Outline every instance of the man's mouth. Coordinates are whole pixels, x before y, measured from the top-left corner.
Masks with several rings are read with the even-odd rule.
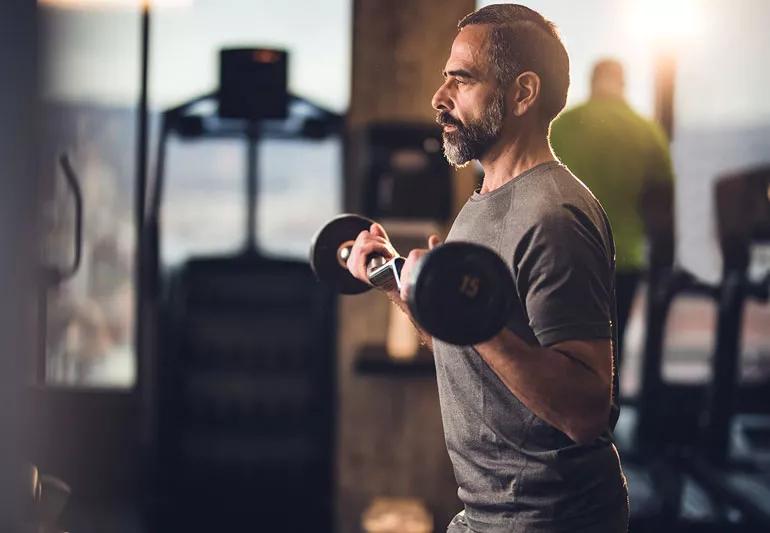
[[[436,121],[441,127],[443,132],[453,132],[458,130],[457,119],[445,112],[443,113],[438,113],[436,116]]]

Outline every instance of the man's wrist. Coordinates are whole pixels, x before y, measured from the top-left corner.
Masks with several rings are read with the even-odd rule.
[[[390,302],[397,306],[406,313],[411,316],[411,313],[409,313],[408,308],[405,301],[401,298],[400,293],[396,288],[395,290],[391,290],[383,291]]]

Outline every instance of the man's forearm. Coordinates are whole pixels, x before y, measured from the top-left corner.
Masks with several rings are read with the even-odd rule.
[[[574,441],[580,443],[589,443],[602,433],[609,418],[611,387],[590,367],[567,352],[545,347],[531,346],[509,330],[505,329],[493,339],[475,346],[476,350],[511,392],[536,415],[564,433]]]
[[[419,335],[421,344],[430,350],[433,351],[432,337],[419,326],[412,315],[405,301],[401,299],[400,294],[396,291],[387,291],[385,293],[390,301],[399,308],[402,312],[406,314]]]

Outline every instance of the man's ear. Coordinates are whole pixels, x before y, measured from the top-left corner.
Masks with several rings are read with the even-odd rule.
[[[534,107],[539,98],[541,83],[539,76],[535,73],[530,71],[525,71],[517,76],[511,85],[510,98],[511,110],[514,116],[522,116],[529,110]]]

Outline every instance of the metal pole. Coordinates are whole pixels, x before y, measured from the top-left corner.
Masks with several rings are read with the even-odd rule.
[[[256,253],[257,249],[256,228],[258,185],[258,155],[259,133],[259,122],[252,122],[248,125],[247,132],[247,180],[246,187],[247,207],[246,226],[246,244],[245,249],[246,253]]]
[[[143,347],[144,298],[145,292],[147,267],[146,262],[145,211],[147,175],[148,129],[148,66],[150,15],[150,9],[149,2],[141,2],[141,37],[140,92],[137,107],[137,140],[135,166],[136,170],[135,209],[135,224],[137,257],[135,265],[136,271],[135,277],[136,283],[135,289],[136,307],[135,341],[137,369],[137,386],[142,383],[142,370],[146,367],[142,361]]]
[[[139,440],[149,449],[153,449],[155,437],[155,421],[152,376],[153,365],[149,359],[152,354],[153,321],[157,319],[157,314],[152,305],[152,298],[148,298],[148,278],[153,269],[148,262],[153,256],[147,237],[146,205],[147,185],[148,124],[149,120],[148,91],[149,43],[150,27],[150,1],[142,1],[141,10],[141,56],[140,91],[137,109],[136,181],[135,200],[136,256],[135,269],[135,335],[134,339],[136,368],[134,390],[135,400],[142,414],[138,429],[141,433]]]

